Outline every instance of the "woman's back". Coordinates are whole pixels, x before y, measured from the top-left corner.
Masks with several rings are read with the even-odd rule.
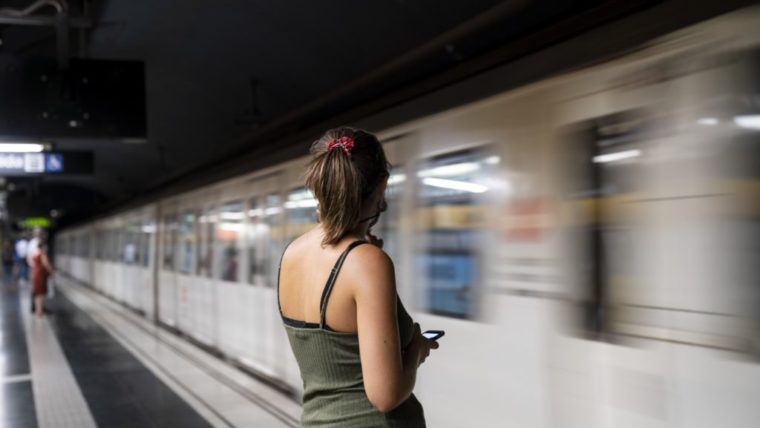
[[[314,230],[299,238],[290,245],[283,256],[280,273],[279,295],[281,312],[289,340],[300,369],[304,387],[302,426],[420,427],[425,425],[422,407],[412,394],[400,405],[389,412],[382,413],[375,409],[367,398],[362,369],[352,280],[361,275],[361,260],[379,250],[361,240],[345,239],[331,247],[322,247],[318,231]],[[403,350],[412,340],[414,328],[412,319],[397,298],[397,317],[400,346]]]
[[[390,168],[379,140],[365,131],[344,127],[328,131],[311,146],[312,159],[305,172],[305,184],[317,200],[318,225],[291,243],[283,255],[278,278],[278,302],[290,343],[300,369],[304,387],[302,426],[390,427],[420,427],[425,425],[422,407],[412,393],[416,380],[417,369],[437,344],[425,339],[398,299],[392,262],[382,250],[382,241],[372,235],[371,229],[387,205],[384,196]]]

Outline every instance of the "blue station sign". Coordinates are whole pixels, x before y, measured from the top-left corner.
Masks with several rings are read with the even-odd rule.
[[[0,176],[16,176],[46,174],[91,174],[93,170],[92,152],[53,152],[51,153],[0,153]]]

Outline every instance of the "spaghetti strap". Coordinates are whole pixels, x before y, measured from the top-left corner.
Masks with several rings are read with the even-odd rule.
[[[325,329],[325,319],[327,303],[339,272],[349,252],[358,246],[368,242],[363,240],[356,240],[347,247],[340,256],[332,269],[324,288],[320,301],[320,316],[319,329]]]

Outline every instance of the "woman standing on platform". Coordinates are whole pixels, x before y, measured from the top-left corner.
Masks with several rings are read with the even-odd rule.
[[[397,296],[393,263],[382,249],[382,240],[372,235],[370,230],[386,207],[384,194],[390,169],[381,145],[375,136],[364,131],[344,127],[329,131],[311,146],[312,159],[306,172],[306,184],[318,200],[319,224],[292,242],[285,251],[281,260],[278,289],[280,311],[291,346],[299,366],[304,385],[302,427],[425,427],[423,408],[412,392],[418,367],[438,344],[424,338]]]
[[[40,237],[37,247],[31,255],[31,271],[32,293],[34,301],[35,313],[38,317],[44,317],[46,313],[44,309],[44,299],[47,293],[47,284],[49,276],[54,272],[48,258],[46,242]]]

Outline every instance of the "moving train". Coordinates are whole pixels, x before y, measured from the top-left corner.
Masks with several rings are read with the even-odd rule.
[[[446,330],[441,346],[422,366],[416,389],[431,427],[495,426],[566,427],[757,426],[760,391],[759,268],[760,206],[760,9],[750,8],[727,14],[659,38],[612,59],[379,131],[392,167],[387,194],[389,209],[372,231],[385,239],[385,249],[395,262],[399,295],[423,328]],[[304,141],[304,157],[213,184],[61,231],[55,239],[57,269],[298,396],[302,382],[278,314],[276,288],[279,258],[287,242],[315,225],[315,200],[301,183],[309,143]]]

